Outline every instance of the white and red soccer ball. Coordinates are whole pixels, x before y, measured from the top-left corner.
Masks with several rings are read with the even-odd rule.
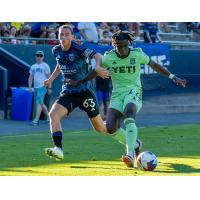
[[[137,165],[139,169],[146,171],[152,171],[156,168],[157,164],[157,159],[155,155],[156,154],[151,153],[153,152],[147,151],[143,151],[145,152],[140,153],[137,158]]]

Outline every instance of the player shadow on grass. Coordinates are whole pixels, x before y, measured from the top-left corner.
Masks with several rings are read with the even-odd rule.
[[[200,175],[200,169],[196,169],[188,165],[182,164],[164,163],[166,164],[164,165],[168,165],[169,168],[173,170],[172,171],[166,170],[162,170],[154,171],[160,173],[160,172],[167,173],[178,173],[176,174],[181,173],[189,173],[187,174],[191,173],[189,174],[195,173],[199,173]]]
[[[125,171],[130,170],[134,170],[134,168],[127,168],[123,167],[125,168],[120,168],[106,167],[98,167],[84,166],[70,166],[70,168],[81,169],[98,169],[113,170],[120,170]]]

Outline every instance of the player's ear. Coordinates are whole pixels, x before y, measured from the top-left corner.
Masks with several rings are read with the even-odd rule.
[[[115,48],[116,47],[115,42],[112,38],[112,47]]]

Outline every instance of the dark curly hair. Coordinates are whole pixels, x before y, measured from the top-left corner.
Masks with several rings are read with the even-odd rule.
[[[131,44],[132,42],[135,38],[135,36],[131,33],[128,31],[120,31],[122,30],[118,31],[112,35],[112,43],[114,47],[116,43],[121,40],[128,40]]]

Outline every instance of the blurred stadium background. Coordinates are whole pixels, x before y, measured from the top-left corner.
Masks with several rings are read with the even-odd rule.
[[[183,89],[176,86],[169,80],[156,74],[146,66],[142,66],[142,76],[144,105],[141,114],[183,113],[200,112],[199,100],[199,91],[200,85],[199,81],[200,71],[199,65],[200,61],[199,52],[200,54],[200,23],[196,22],[184,22],[180,23],[161,22],[157,23],[143,22],[138,23],[132,22],[98,23],[94,23],[96,31],[98,35],[98,41],[88,41],[82,37],[81,32],[78,26],[78,22],[54,23],[56,22],[46,23],[35,23],[14,22],[10,23],[1,21],[0,26],[0,103],[0,119],[11,119],[12,105],[11,87],[27,87],[28,73],[30,67],[35,61],[34,53],[38,50],[43,50],[45,54],[45,60],[50,66],[52,71],[56,63],[51,52],[52,46],[58,43],[57,34],[59,25],[67,24],[73,27],[77,42],[82,43],[89,47],[94,49],[102,54],[106,51],[111,49],[111,34],[117,30],[128,30],[135,34],[136,39],[133,45],[141,47],[149,56],[160,64],[167,68],[173,73],[188,80],[187,88]],[[61,76],[53,83],[53,93],[50,99],[46,97],[47,104],[51,104],[59,94],[61,87]],[[145,37],[148,28],[154,37],[156,37],[155,43],[149,44]],[[104,37],[104,33],[108,34]],[[38,32],[40,26],[40,31]]]

